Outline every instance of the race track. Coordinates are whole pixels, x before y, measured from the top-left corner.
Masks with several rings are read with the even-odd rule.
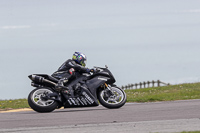
[[[78,108],[62,109],[49,113],[39,113],[32,111],[28,111],[5,113],[0,113],[0,132],[15,132],[30,133],[39,132],[43,133],[48,132],[48,133],[59,132],[89,132],[93,133],[96,132],[100,133],[101,132],[139,132],[143,133],[150,132],[164,132],[195,131],[200,130],[200,100],[187,100],[185,101],[157,102],[151,103],[128,103],[120,109],[108,109],[103,107],[103,106],[87,108]]]

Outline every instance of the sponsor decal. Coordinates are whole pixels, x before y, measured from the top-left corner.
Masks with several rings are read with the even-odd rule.
[[[94,100],[85,92],[82,93],[83,96],[75,98],[69,98],[68,101],[69,104],[72,105],[78,106],[82,105],[85,106],[83,105],[93,104],[94,102]]]
[[[82,97],[81,96],[81,101],[86,105],[87,105],[87,101]]]
[[[101,72],[108,75],[110,74],[107,72]]]
[[[75,101],[73,100],[75,99],[70,98],[68,99],[72,101],[71,102],[75,105],[77,105]]]
[[[107,79],[103,78],[99,78],[97,79],[107,81]]]
[[[73,98],[76,103],[76,104],[80,105],[79,101],[75,98]]]
[[[68,103],[71,105],[76,105],[74,106],[79,105],[87,105],[87,102],[86,101],[82,96],[80,100],[79,96],[78,98],[69,98]]]
[[[90,103],[94,103],[93,99],[92,98],[88,96],[86,92],[81,93],[85,96],[85,97]]]
[[[70,75],[71,74],[72,75],[75,70],[72,68],[69,70]]]
[[[91,104],[89,100],[86,98],[85,97],[85,101],[90,104]]]
[[[83,101],[81,101],[81,100],[78,96],[77,100],[83,105],[84,105]]]
[[[72,104],[70,100],[69,98],[68,102],[71,106]]]
[[[82,60],[82,56],[79,56],[79,60]]]

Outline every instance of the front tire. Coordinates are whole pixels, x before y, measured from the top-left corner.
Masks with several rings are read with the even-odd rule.
[[[57,108],[58,104],[56,101],[52,100],[46,100],[43,98],[42,98],[43,96],[54,92],[49,88],[41,87],[42,88],[37,88],[30,92],[29,96],[28,97],[28,103],[29,105],[34,111],[42,113],[47,112],[51,112]]]
[[[127,96],[126,98],[126,93],[120,88],[116,86],[111,86],[112,96],[110,93],[109,95],[109,90],[105,89],[100,90],[98,94],[97,93],[99,101],[104,107],[111,109],[119,108],[123,106],[126,102]]]

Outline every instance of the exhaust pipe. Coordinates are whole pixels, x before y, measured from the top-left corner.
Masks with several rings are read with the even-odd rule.
[[[32,81],[31,86],[36,87],[43,87],[43,85],[37,84],[33,82]]]
[[[48,80],[43,77],[36,75],[29,75],[28,77],[33,81],[41,83],[46,83],[51,84],[55,86],[57,84],[53,82],[49,80]]]

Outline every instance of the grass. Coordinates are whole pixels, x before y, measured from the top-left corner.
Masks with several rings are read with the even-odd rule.
[[[192,83],[190,84],[183,84],[168,86],[159,87],[149,88],[139,89],[129,90],[125,90],[125,91],[127,95],[127,102],[147,102],[166,101],[182,100],[193,99],[200,99],[200,83]],[[27,100],[28,99],[18,99],[14,100],[0,100],[0,111],[3,110],[15,109],[22,108],[28,108],[29,106]]]
[[[29,106],[27,100],[28,99],[18,99],[14,100],[0,100],[0,111],[5,110],[15,109],[24,108],[28,108]]]
[[[200,131],[189,131],[187,132],[185,131],[180,133],[200,133]]]
[[[159,87],[149,88],[139,89],[129,90],[125,90],[125,91],[127,95],[127,102],[147,102],[164,101],[170,101],[179,100],[196,99],[200,99],[200,83],[193,83],[189,84],[183,84],[168,86]]]

